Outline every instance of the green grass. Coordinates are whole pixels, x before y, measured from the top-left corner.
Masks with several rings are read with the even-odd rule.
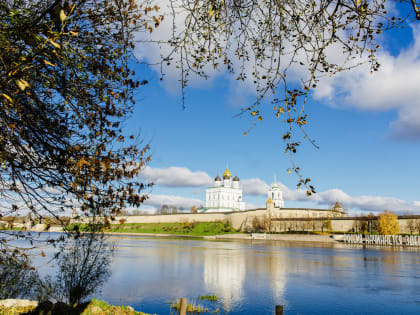
[[[194,302],[190,303],[187,303],[186,308],[186,312],[188,315],[197,314],[216,314],[220,313],[218,308],[214,310],[211,309],[198,304],[198,302]],[[180,311],[180,300],[175,300],[177,301],[169,301],[169,304],[171,304],[171,309],[175,310],[177,315]],[[212,301],[210,302],[215,302],[216,300]],[[171,314],[173,314],[172,311]]]
[[[200,295],[200,300],[207,300],[212,302],[216,302],[218,299],[219,298],[215,295],[202,295],[201,297]]]
[[[50,302],[41,303],[38,307],[24,307],[4,308],[0,308],[0,315],[16,315],[20,314],[35,315],[61,315],[65,314],[70,315],[148,315],[146,313],[135,311],[126,306],[116,306],[110,305],[106,302],[99,300],[93,299],[89,302],[83,303],[75,307],[67,305],[63,303],[58,303],[54,304]]]
[[[229,222],[185,222],[181,223],[136,223],[112,224],[110,228],[104,230],[106,232],[129,233],[145,233],[168,234],[178,235],[201,236],[216,235],[223,234],[238,233],[230,224]],[[89,226],[85,224],[79,224],[78,226],[80,231],[89,231]],[[68,226],[68,230],[73,230],[75,225]]]

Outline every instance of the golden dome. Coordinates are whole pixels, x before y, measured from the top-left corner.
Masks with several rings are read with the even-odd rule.
[[[228,169],[227,167],[225,171],[223,174],[223,179],[229,179],[233,176],[232,175]]]
[[[271,197],[267,200],[267,204],[272,204],[273,202],[271,198]]]

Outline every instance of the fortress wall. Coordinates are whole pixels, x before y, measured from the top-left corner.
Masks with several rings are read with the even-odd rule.
[[[271,223],[271,232],[281,232],[290,230],[299,231],[314,231],[312,230],[320,231],[322,230],[322,226],[326,219],[327,218],[315,218],[309,219],[297,218],[295,219],[292,218],[288,219],[272,220]],[[352,218],[330,218],[331,223],[332,231],[337,232],[354,232],[359,230],[362,222],[366,219]],[[416,219],[398,218],[400,233],[404,233],[408,234],[411,233],[409,226],[409,220],[418,220],[419,226],[416,231],[412,232],[416,234],[420,232],[420,216]]]
[[[238,229],[244,231],[248,228],[252,227],[252,223],[255,217],[257,217],[260,221],[264,220],[265,214],[266,214],[266,210],[255,210],[253,211],[236,212],[234,213],[226,214],[227,219],[230,221],[233,228]]]
[[[125,220],[125,223],[171,223],[194,222],[206,222],[229,221],[235,229],[241,229],[247,225],[251,225],[254,217],[259,217],[262,221],[266,212],[265,210],[253,210],[249,211],[226,213],[213,213],[181,214],[159,215],[126,216],[120,216],[116,217],[112,224],[119,224],[121,220]]]
[[[356,220],[351,219],[343,220],[337,220],[331,219],[331,224],[333,232],[334,231],[340,231],[347,232],[352,230],[356,223]]]
[[[118,216],[112,223],[118,225],[123,218],[126,223],[168,223],[199,222],[206,222],[229,221],[234,229],[245,231],[251,231],[255,223],[255,217],[260,225],[269,224],[271,232],[281,232],[290,230],[299,231],[313,231],[311,230],[321,231],[323,225],[327,217],[318,217],[318,214],[312,211],[307,211],[307,209],[297,210],[294,209],[286,210],[288,215],[297,217],[291,218],[284,217],[287,213],[282,214],[283,217],[278,217],[268,221],[267,212],[265,209],[252,210],[237,212],[215,213],[211,213],[156,215],[126,216]],[[332,231],[343,232],[357,231],[361,227],[361,222],[366,221],[366,218],[352,217],[344,218],[330,218]],[[413,225],[413,221],[418,222],[418,227],[416,233],[420,233],[420,216],[399,216],[400,233],[410,233],[409,222]],[[317,214],[313,218],[303,217],[304,214],[311,215]],[[324,211],[324,215],[328,212]]]
[[[226,215],[223,213],[200,213],[194,214],[188,213],[190,214],[181,214],[159,215],[153,215],[131,216],[119,216],[115,218],[117,219],[111,223],[115,224],[119,224],[121,219],[127,220],[124,223],[173,223],[194,222],[192,221],[201,222],[213,222],[226,220]]]

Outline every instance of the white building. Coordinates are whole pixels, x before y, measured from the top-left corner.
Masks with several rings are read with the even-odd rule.
[[[242,201],[242,190],[240,186],[240,180],[236,175],[232,180],[232,175],[227,168],[223,174],[223,181],[219,176],[215,177],[214,186],[206,189],[206,204],[205,208],[201,209],[202,212],[218,212],[241,211],[245,211],[245,202]]]
[[[271,199],[274,205],[274,207],[280,208],[284,208],[284,203],[283,199],[282,192],[278,186],[276,182],[273,183],[268,192],[268,199]]]

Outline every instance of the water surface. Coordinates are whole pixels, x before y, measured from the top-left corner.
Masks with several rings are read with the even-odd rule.
[[[112,267],[113,273],[109,281],[105,284],[99,297],[113,304],[124,304],[133,306],[137,310],[160,314],[170,314],[170,307],[166,302],[175,298],[185,297],[191,301],[204,294],[216,294],[220,300],[216,303],[197,302],[202,305],[220,309],[220,314],[273,314],[276,305],[284,305],[285,314],[420,314],[420,253],[417,248],[364,247],[359,245],[329,244],[309,244],[274,241],[212,241],[119,236],[111,238],[118,243]]]

